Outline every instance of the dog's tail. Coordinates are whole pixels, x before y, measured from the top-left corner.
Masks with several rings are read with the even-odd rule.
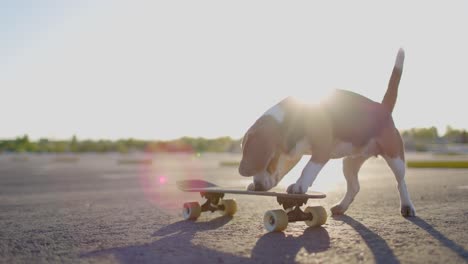
[[[395,63],[389,82],[387,90],[382,101],[382,105],[383,105],[391,112],[393,111],[397,98],[398,92],[398,88],[399,84],[402,74],[404,59],[405,55],[404,50],[400,48],[397,55]]]

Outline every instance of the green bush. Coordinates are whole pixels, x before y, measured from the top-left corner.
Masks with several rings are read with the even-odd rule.
[[[468,161],[451,161],[453,160],[447,161],[442,161],[439,160],[435,161],[408,161],[406,165],[410,168],[455,168],[459,169],[464,168],[468,168]]]

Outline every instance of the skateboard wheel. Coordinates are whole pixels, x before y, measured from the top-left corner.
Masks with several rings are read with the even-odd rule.
[[[287,213],[283,210],[279,209],[280,210],[271,210],[266,212],[264,216],[264,225],[267,231],[272,232],[277,231],[281,232],[281,231],[285,230],[288,224],[288,217]]]
[[[201,207],[199,203],[197,202],[188,202],[190,203],[185,203],[183,206],[183,218],[186,220],[195,220],[200,216],[201,212]]]
[[[303,211],[306,213],[311,213],[312,215],[312,220],[305,221],[306,224],[311,227],[315,227],[320,226],[326,223],[327,217],[327,213],[324,207],[320,206],[311,206],[313,207],[308,207]]]
[[[237,205],[235,200],[233,199],[223,199],[222,201],[221,199],[221,203],[224,207],[224,210],[222,211],[223,215],[229,216],[233,216],[237,211]]]

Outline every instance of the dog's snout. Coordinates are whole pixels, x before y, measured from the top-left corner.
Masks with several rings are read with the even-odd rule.
[[[245,168],[246,167],[241,164],[238,169],[238,171],[241,176],[245,176],[245,177],[249,176],[253,176],[249,173],[249,170]]]
[[[254,182],[254,190],[257,191],[266,191],[266,189],[264,185],[262,183],[258,182]]]
[[[247,177],[254,176],[257,172],[258,170],[253,167],[247,163],[242,161],[241,162],[238,168],[238,171],[241,176]]]

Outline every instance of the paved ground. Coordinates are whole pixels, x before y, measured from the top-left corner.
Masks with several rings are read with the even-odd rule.
[[[407,181],[419,217],[408,219],[399,216],[399,202],[394,178],[381,159],[370,160],[361,171],[361,191],[346,216],[332,218],[321,228],[306,228],[304,223],[291,224],[284,233],[266,233],[261,222],[266,210],[280,208],[272,197],[235,196],[240,208],[234,218],[220,217],[217,213],[204,215],[196,222],[181,221],[180,208],[183,201],[200,200],[196,194],[187,194],[177,191],[174,184],[177,179],[198,178],[229,186],[247,185],[249,179],[237,176],[236,167],[219,167],[220,160],[236,160],[238,156],[225,154],[196,156],[182,155],[171,156],[131,157],[116,155],[84,155],[74,162],[51,155],[30,156],[24,159],[0,154],[0,262],[7,263],[17,262],[34,263],[48,262],[121,263],[303,263],[468,263],[468,170],[408,170]],[[314,189],[327,191],[327,199],[308,202],[309,204],[320,203],[328,209],[342,197],[344,190],[344,181],[340,171],[340,163],[334,162],[320,175]],[[152,159],[152,164],[133,164],[126,159]],[[297,169],[282,184],[286,186],[301,169]]]

